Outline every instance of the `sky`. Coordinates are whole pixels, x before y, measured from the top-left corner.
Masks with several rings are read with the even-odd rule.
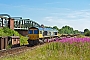
[[[23,19],[28,18],[34,21],[35,21],[40,24],[44,24],[46,26],[58,26],[56,27],[60,28],[67,25],[68,26],[73,27],[74,30],[84,31],[85,28],[86,30],[86,28],[90,30],[90,0],[0,0],[0,14],[8,14],[12,17],[21,17],[25,18]]]

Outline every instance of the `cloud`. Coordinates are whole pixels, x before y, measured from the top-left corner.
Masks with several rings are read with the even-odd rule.
[[[63,13],[63,16],[65,17],[56,16],[52,16],[44,17],[42,23],[44,22],[45,25],[50,26],[55,26],[55,25],[59,27],[60,28],[63,26],[68,25],[72,27],[76,30],[84,31],[85,27],[86,28],[90,29],[90,11],[86,11],[82,10],[84,11],[80,10],[78,11],[73,11],[70,13],[69,11],[69,13],[64,15]],[[59,14],[59,13],[58,12],[58,14]]]
[[[15,15],[19,15],[25,17],[26,18],[27,17],[34,20],[35,21],[39,22],[41,25],[43,22],[44,25],[51,26],[55,26],[55,25],[59,27],[60,28],[63,26],[68,25],[74,28],[74,29],[78,29],[78,30],[82,31],[86,28],[90,29],[90,9],[80,10],[73,10],[69,8],[47,8],[41,7],[43,8],[33,7],[33,8],[29,6],[23,5],[12,5],[0,4],[1,10],[2,10],[1,13],[3,10],[8,12],[9,10],[10,14],[12,11],[12,15],[14,12]],[[53,2],[55,3],[50,3],[52,4],[61,3],[59,2]],[[17,12],[19,13],[16,13]]]
[[[57,12],[51,13],[54,17],[56,15],[61,17],[62,19],[62,17],[66,18],[70,19],[68,18],[73,19],[78,19],[81,18],[79,19],[83,18],[87,18],[85,19],[90,18],[90,10],[83,10],[75,11],[71,10],[69,11],[65,10],[65,12],[61,11],[60,13],[57,9]]]
[[[68,18],[74,18],[77,19],[75,18],[79,19],[83,19],[81,18],[86,19],[90,19],[90,11],[81,10],[79,11],[75,11],[67,15]]]

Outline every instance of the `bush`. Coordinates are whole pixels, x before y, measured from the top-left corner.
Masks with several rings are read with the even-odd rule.
[[[28,41],[27,43],[28,38],[23,36],[20,36],[20,45],[24,45],[28,43]]]
[[[10,29],[6,27],[3,27],[3,32],[9,36],[12,36],[13,34],[17,36],[20,36],[20,34],[16,31]]]
[[[85,36],[90,36],[90,31],[89,31],[85,33]]]
[[[21,37],[20,38],[20,45],[22,45],[25,44],[23,45],[27,44],[27,40],[28,38],[21,35],[16,31],[14,30],[12,30],[7,27],[2,27],[4,28],[0,28],[0,36],[13,36],[13,35]]]

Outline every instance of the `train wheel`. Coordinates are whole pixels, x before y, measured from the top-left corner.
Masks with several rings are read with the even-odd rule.
[[[34,41],[34,45],[35,45],[39,44],[39,40],[34,40],[33,43]]]
[[[33,46],[39,44],[39,40],[28,40],[29,46]]]
[[[29,46],[34,46],[34,44],[33,40],[28,40]]]

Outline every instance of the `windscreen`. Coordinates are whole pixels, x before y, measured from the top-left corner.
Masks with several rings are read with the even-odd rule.
[[[29,30],[28,34],[29,32],[29,34],[33,34],[33,30]]]
[[[38,34],[40,32],[38,30],[34,30],[34,34]]]

